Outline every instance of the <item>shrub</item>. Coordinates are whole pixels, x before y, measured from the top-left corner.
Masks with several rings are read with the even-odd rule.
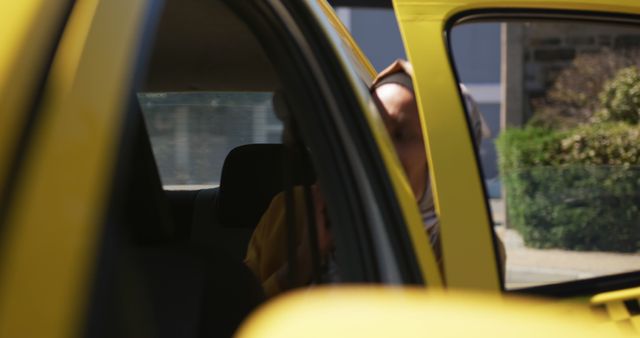
[[[606,83],[610,81],[621,69],[634,66],[640,68],[640,49],[611,50],[606,49],[598,53],[581,53],[565,68],[560,72],[552,85],[546,92],[543,98],[532,102],[534,113],[528,124],[537,126],[558,129],[569,129],[591,120],[602,109],[602,103],[599,97]]]
[[[605,123],[596,125],[586,125],[568,130],[556,130],[533,127],[506,130],[497,140],[499,167],[506,191],[507,209],[510,224],[521,233],[527,245],[540,248],[562,248],[574,250],[591,250],[636,252],[640,247],[640,152],[636,149],[640,141],[640,128],[623,123]]]
[[[632,124],[637,124],[640,118],[640,70],[635,66],[631,66],[620,70],[612,80],[606,83],[602,92],[599,96],[602,108],[596,115],[596,121],[620,121]]]

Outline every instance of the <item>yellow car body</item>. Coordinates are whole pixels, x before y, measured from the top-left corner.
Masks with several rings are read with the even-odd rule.
[[[239,333],[242,337],[326,336],[330,335],[403,336],[537,336],[543,334],[567,337],[614,336],[620,332],[591,330],[598,323],[610,320],[589,318],[590,296],[594,305],[604,304],[613,320],[628,318],[623,302],[640,297],[640,291],[632,289],[597,295],[583,295],[558,306],[556,301],[502,300],[503,289],[496,245],[477,162],[444,33],[452,18],[471,11],[530,10],[549,10],[617,13],[634,17],[640,15],[640,4],[633,0],[568,0],[564,1],[490,0],[393,0],[393,4],[408,56],[415,70],[415,85],[428,154],[437,212],[441,222],[445,273],[441,275],[424,232],[418,211],[391,142],[361,80],[374,78],[375,72],[326,1],[275,1],[260,3],[288,27],[315,27],[315,38],[325,42],[305,50],[313,76],[308,80],[322,82],[321,89],[330,87],[328,80],[314,78],[324,70],[312,56],[320,48],[333,58],[330,79],[338,78],[355,110],[365,122],[380,161],[376,170],[385,173],[390,186],[388,198],[403,220],[399,230],[410,244],[402,251],[410,257],[383,256],[397,252],[374,241],[370,244],[380,254],[378,266],[383,266],[387,260],[403,262],[417,269],[410,279],[392,272],[381,281],[395,286],[340,286],[284,296],[266,304],[247,319]],[[133,84],[144,56],[141,50],[161,5],[152,0],[23,0],[0,4],[0,112],[0,337],[68,337],[86,334],[102,243],[115,181],[116,163]],[[297,44],[311,44],[303,28],[292,33]],[[429,289],[401,287],[417,280]],[[474,290],[482,295],[457,294],[457,289]],[[445,286],[454,291],[437,292]],[[633,327],[640,328],[633,317]]]

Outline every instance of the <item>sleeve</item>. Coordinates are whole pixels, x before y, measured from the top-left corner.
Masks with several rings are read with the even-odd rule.
[[[282,291],[280,286],[278,272],[279,274],[279,270],[277,270],[269,276],[266,280],[262,282],[262,286],[266,296],[271,297],[281,292]]]
[[[278,236],[271,236],[277,234],[281,225],[284,216],[283,193],[279,193],[272,200],[269,206],[261,218],[252,235],[247,249],[247,253],[244,261],[247,266],[256,276],[261,282],[265,293],[269,296],[276,294],[280,291],[278,280],[278,269],[273,270],[274,260],[277,260],[277,255],[269,251],[280,246],[279,243],[269,243],[269,241],[278,241]]]
[[[260,222],[254,231],[251,237],[247,248],[247,252],[244,261],[245,265],[260,279],[260,270],[259,268],[260,264],[262,237],[261,235],[263,231],[261,226],[262,222]]]

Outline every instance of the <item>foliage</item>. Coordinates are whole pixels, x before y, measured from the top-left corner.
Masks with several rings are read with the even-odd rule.
[[[562,248],[576,250],[593,250],[634,252],[640,250],[640,153],[636,147],[640,142],[640,128],[623,123],[605,123],[594,125],[585,125],[569,130],[556,130],[534,127],[506,130],[497,140],[500,171],[506,191],[507,209],[510,224],[521,233],[527,245],[542,248]]]
[[[509,223],[521,233],[527,245],[542,248],[562,248],[574,250],[590,250],[635,252],[640,250],[640,133],[640,54],[637,50],[607,51],[579,55],[569,66],[562,70],[542,100],[534,102],[534,114],[523,129],[506,130],[498,139],[499,167],[506,192]]]
[[[640,118],[640,69],[634,65],[620,70],[613,79],[605,84],[604,88],[599,97],[602,108],[595,116],[596,121],[621,121],[633,124],[637,124]]]
[[[597,53],[580,53],[567,67],[560,71],[556,79],[543,98],[533,102],[534,113],[529,122],[530,125],[559,129],[565,129],[572,128],[589,121],[601,110],[601,104],[600,95],[606,83],[612,79],[620,69],[635,66],[640,66],[640,49],[618,50],[614,51],[606,49]]]

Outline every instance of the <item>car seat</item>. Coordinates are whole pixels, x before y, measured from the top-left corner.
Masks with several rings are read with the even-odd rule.
[[[87,335],[100,337],[119,336],[189,337],[230,337],[244,318],[265,299],[260,283],[242,261],[230,255],[214,243],[200,244],[183,239],[175,218],[168,206],[154,159],[144,123],[139,119],[130,132],[117,168],[123,174],[118,178],[113,207],[120,211],[109,219],[105,237],[110,238],[102,244],[100,268],[96,275]]]
[[[248,144],[233,149],[226,157],[221,174],[220,185],[218,189],[207,189],[199,192],[195,202],[191,234],[193,242],[206,243],[214,240],[233,257],[243,259],[252,233],[274,196],[285,189],[285,163],[286,150],[283,144]],[[293,156],[292,167],[292,183],[296,185],[311,184],[315,181],[315,174],[306,154],[298,152]]]

